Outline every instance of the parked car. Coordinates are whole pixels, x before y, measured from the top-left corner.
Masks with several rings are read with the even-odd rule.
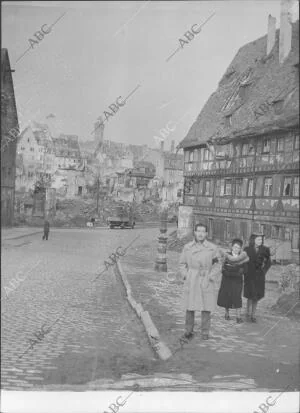
[[[135,221],[133,216],[132,214],[128,214],[123,207],[118,207],[113,211],[113,215],[107,218],[107,223],[110,229],[112,229],[116,227],[118,227],[122,229],[126,228],[130,228],[133,229],[135,225]]]

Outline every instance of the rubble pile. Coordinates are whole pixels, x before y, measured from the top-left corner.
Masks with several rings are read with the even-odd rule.
[[[278,275],[278,287],[280,295],[276,304],[271,308],[275,311],[283,315],[294,318],[300,319],[300,271],[299,265],[295,264],[291,264],[286,266],[272,266],[270,270],[277,271]]]
[[[134,213],[135,215],[136,222],[147,222],[152,222],[159,221],[159,211],[160,203],[153,201],[149,201],[149,202],[138,204],[136,204]]]
[[[95,215],[96,209],[95,201],[90,199],[58,199],[56,205],[56,215],[53,221],[53,226],[85,226],[91,217]]]
[[[97,223],[99,225],[106,225],[108,217],[112,216],[117,207],[122,206],[125,212],[129,214],[132,209],[135,221],[136,222],[158,222],[160,217],[159,212],[160,206],[160,202],[151,201],[143,203],[135,203],[134,205],[130,202],[121,201],[108,197],[105,199],[99,199],[99,215],[97,214],[96,205],[96,199],[58,199],[56,207],[56,215],[53,221],[53,226],[86,226],[86,223],[93,217],[98,218]]]
[[[102,226],[107,224],[107,218],[113,215],[117,207],[122,206],[125,212],[129,214],[132,212],[134,217],[135,222],[159,222],[160,216],[161,200],[149,200],[145,202],[137,203],[128,202],[114,199],[113,197],[108,196],[99,200],[99,215],[96,207],[97,203],[96,199],[90,198],[82,198],[68,199],[57,197],[56,204],[56,214],[52,221],[52,225],[56,227],[85,227],[88,221],[92,218],[97,218],[96,225]],[[16,208],[16,225],[43,225],[43,217],[40,217],[38,222],[32,215],[33,197],[29,196],[21,198],[20,195]],[[31,210],[27,213],[19,213],[21,201],[24,204],[30,204]],[[170,204],[169,213],[175,213],[175,207]]]

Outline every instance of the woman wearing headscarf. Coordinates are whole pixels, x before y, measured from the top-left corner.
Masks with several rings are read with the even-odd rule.
[[[246,271],[246,263],[250,260],[246,252],[242,251],[243,241],[239,239],[234,239],[232,242],[232,247],[230,253],[223,253],[222,278],[217,301],[218,306],[225,308],[225,319],[230,321],[229,311],[230,307],[236,309],[236,319],[237,323],[242,323],[243,321],[241,317],[242,299],[243,277]]]
[[[255,315],[258,301],[264,297],[265,291],[265,276],[271,265],[270,253],[270,249],[263,245],[264,234],[251,234],[249,241],[249,246],[245,248],[245,251],[249,257],[249,261],[247,271],[244,278],[244,297],[247,298],[247,311],[246,316],[249,322],[256,322],[256,318]]]

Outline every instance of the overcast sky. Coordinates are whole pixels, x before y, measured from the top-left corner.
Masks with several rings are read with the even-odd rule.
[[[140,86],[121,109],[105,123],[105,138],[127,143],[155,145],[154,136],[159,136],[159,131],[168,123],[184,117],[166,141],[166,149],[173,138],[178,144],[184,137],[210,95],[216,90],[218,82],[241,46],[266,34],[269,13],[276,17],[279,27],[280,1],[239,1],[157,2],[153,1],[117,2],[2,2],[2,46],[8,49],[12,68],[20,126],[24,126],[29,120],[45,121],[45,117],[51,113],[55,115],[62,133],[77,134],[81,140],[89,140],[96,120],[121,95],[123,99],[140,84]],[[198,35],[181,49],[166,63],[167,58],[180,46],[179,39],[195,24],[201,25],[212,13],[216,13]],[[20,57],[30,46],[29,39],[36,39],[33,34],[44,25],[45,32],[65,11],[66,13],[52,28],[50,32],[21,58]]]

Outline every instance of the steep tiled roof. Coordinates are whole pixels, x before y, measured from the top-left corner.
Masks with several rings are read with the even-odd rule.
[[[206,142],[208,140],[231,139],[237,136],[249,135],[299,125],[299,79],[299,21],[292,24],[292,48],[286,60],[280,65],[279,60],[279,28],[276,32],[276,42],[271,52],[267,57],[267,35],[243,46],[238,52],[219,83],[218,88],[210,97],[184,139],[179,146],[184,148]]]

